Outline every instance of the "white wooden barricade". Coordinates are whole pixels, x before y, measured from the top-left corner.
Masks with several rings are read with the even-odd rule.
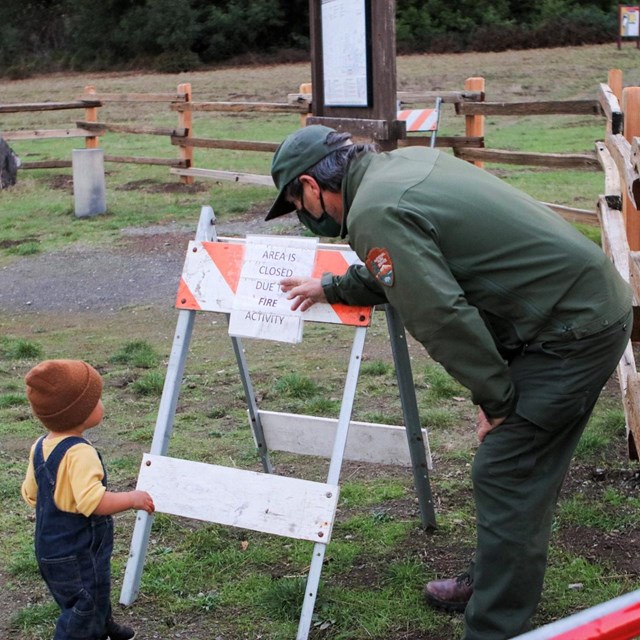
[[[338,420],[258,410],[239,337],[231,337],[247,399],[250,422],[265,473],[181,460],[166,456],[196,312],[208,310],[230,314],[244,254],[244,242],[236,239],[216,239],[214,214],[210,207],[203,207],[195,241],[190,243],[177,296],[179,315],[150,453],[143,457],[137,487],[149,491],[154,499],[156,511],[310,541],[314,547],[296,640],[304,640],[308,637],[326,546],[330,541],[339,495],[339,476],[344,458],[389,464],[412,464],[424,525],[434,528],[435,522],[427,471],[430,460],[426,430],[420,430],[407,353],[400,346],[405,337],[391,311],[386,310],[406,425],[396,426],[350,422],[367,327],[370,321],[371,308],[315,305],[303,315],[305,320],[347,324],[356,327]],[[273,475],[268,449],[331,457],[326,484]],[[121,603],[130,604],[137,598],[153,517],[140,510],[137,516],[120,598]],[[335,245],[317,251],[315,271],[339,273],[357,259],[353,253]]]

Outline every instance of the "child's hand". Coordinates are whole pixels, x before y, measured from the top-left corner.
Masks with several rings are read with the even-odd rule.
[[[133,508],[139,510],[143,510],[150,514],[154,512],[155,508],[153,500],[151,496],[148,492],[140,490],[135,490],[131,492],[130,491],[131,495],[133,504]]]

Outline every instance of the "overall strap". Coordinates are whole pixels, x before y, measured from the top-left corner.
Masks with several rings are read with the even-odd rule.
[[[35,469],[41,467],[45,462],[43,452],[43,441],[46,436],[42,435],[37,441],[34,449],[33,464]]]

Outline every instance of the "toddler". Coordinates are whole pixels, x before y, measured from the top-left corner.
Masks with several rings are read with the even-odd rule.
[[[100,374],[86,362],[75,360],[47,360],[34,367],[25,377],[28,397],[33,413],[49,432],[37,440],[31,448],[28,469],[22,487],[22,495],[26,502],[36,508],[35,552],[41,574],[61,610],[53,640],[131,640],[136,636],[133,629],[116,623],[112,618],[110,563],[113,546],[113,523],[111,515],[131,508],[153,513],[155,503],[146,491],[112,492],[107,490],[107,475],[100,454],[83,436],[85,431],[98,425],[102,419],[104,410],[101,398],[103,383]]]

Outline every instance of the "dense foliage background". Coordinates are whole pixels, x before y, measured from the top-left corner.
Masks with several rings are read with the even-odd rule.
[[[35,72],[62,70],[98,70],[142,68],[173,72],[214,64],[239,56],[276,60],[299,59],[307,55],[309,42],[308,0],[100,0],[3,0],[0,4],[0,75],[21,78]],[[618,3],[613,0],[470,0],[397,0],[397,44],[399,53],[423,52],[493,51],[610,42],[616,38]]]

